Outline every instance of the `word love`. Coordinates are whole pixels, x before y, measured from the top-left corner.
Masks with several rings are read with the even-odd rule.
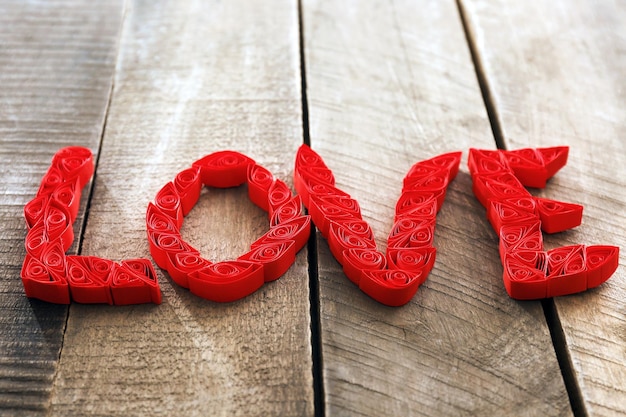
[[[461,158],[461,152],[445,154],[413,165],[405,177],[385,255],[377,250],[371,227],[362,218],[358,202],[336,187],[333,173],[318,154],[304,144],[297,152],[294,173],[294,185],[299,195],[294,196],[288,186],[250,158],[233,151],[215,152],[195,162],[163,187],[148,206],[146,220],[150,252],[158,266],[167,271],[173,281],[201,297],[218,302],[233,301],[251,294],[266,282],[276,280],[288,270],[309,237],[311,221],[317,226],[348,278],[373,299],[390,306],[400,306],[410,301],[433,267],[436,253],[433,243],[436,216],[444,201],[447,187],[457,174]],[[619,249],[613,246],[571,246],[544,251],[541,232],[554,233],[580,225],[582,217],[582,206],[533,197],[524,186],[541,188],[567,161],[567,147],[508,151],[490,151],[471,149],[468,162],[475,195],[487,209],[487,217],[500,237],[500,253],[504,269],[505,288],[513,299],[535,299],[575,293],[600,285],[614,273],[618,265]],[[67,304],[71,298],[79,302],[107,302],[111,305],[162,301],[157,281],[150,262],[144,259],[123,261],[118,264],[101,258],[64,255],[73,240],[72,222],[76,217],[81,190],[93,173],[93,161],[89,149],[73,147],[63,149],[56,154],[36,198],[25,206],[25,215],[29,229],[22,277],[27,296]],[[203,186],[222,188],[236,187],[246,183],[252,202],[269,213],[269,231],[251,245],[252,249],[235,260],[214,263],[206,259],[182,238],[180,231],[184,218],[198,201]],[[311,215],[302,214],[303,203]]]

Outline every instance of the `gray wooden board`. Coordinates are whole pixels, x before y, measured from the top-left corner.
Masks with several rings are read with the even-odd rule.
[[[98,151],[106,109],[111,88],[122,9],[120,1],[94,2],[86,0],[40,2],[0,2],[0,196],[0,251],[2,260],[0,264],[0,387],[0,415],[32,415],[45,414],[61,348],[68,307],[25,298],[20,278],[20,268],[25,255],[24,242],[26,228],[22,214],[24,205],[34,197],[55,152],[63,146],[80,145]],[[89,194],[89,184],[83,194],[80,212],[75,224],[75,235],[79,237]],[[76,252],[76,242],[70,252]]]
[[[445,152],[461,150],[465,153],[462,170],[449,189],[447,199],[438,217],[435,245],[438,249],[436,265],[429,278],[409,305],[390,309],[370,299],[347,280],[322,238],[318,239],[320,305],[325,408],[328,415],[570,415],[571,410],[540,303],[511,301],[504,290],[495,234],[486,220],[485,212],[471,193],[471,181],[465,165],[468,147],[495,148],[455,1],[431,2],[417,6],[412,1],[377,2],[343,2],[307,0],[303,2],[311,144],[334,171],[338,186],[360,202],[364,218],[371,223],[381,249],[391,227],[395,203],[400,192],[402,178],[413,163]]]
[[[626,101],[626,37],[625,33],[626,7],[623,2],[605,1],[500,2],[463,0],[501,125],[506,146],[511,149],[532,146],[570,145],[569,163],[538,195],[585,205],[583,223],[579,228],[545,239],[550,247],[579,243],[616,245],[621,248],[620,266],[612,278],[600,287],[582,294],[554,299],[587,413],[593,416],[623,415],[626,411],[626,352],[623,347],[626,337],[626,274],[623,267],[626,244]]]
[[[186,1],[134,1],[127,7],[111,104],[82,252],[117,259],[149,256],[145,224],[145,209],[161,187],[196,160],[209,153],[227,149],[243,152],[290,184],[294,154],[302,140],[297,3],[279,0],[264,2],[190,0]],[[157,271],[163,295],[163,304],[122,307],[72,305],[52,401],[52,415],[174,415],[221,416],[313,415],[313,394],[306,248],[297,255],[297,261],[283,277],[241,301],[225,304],[213,303],[193,295],[173,283],[164,271]],[[247,251],[250,244],[268,228],[268,215],[248,201],[246,187],[229,190],[206,189],[182,228],[183,236],[212,261],[233,259]]]

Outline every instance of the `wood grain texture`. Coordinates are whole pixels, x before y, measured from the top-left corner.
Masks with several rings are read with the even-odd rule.
[[[68,307],[26,299],[20,278],[20,268],[25,255],[24,244],[26,229],[22,213],[24,205],[33,198],[55,152],[63,146],[83,145],[97,152],[111,88],[122,9],[121,1],[95,2],[84,0],[39,2],[0,1],[0,196],[0,320],[0,415],[34,415],[45,414],[61,348]],[[80,212],[75,224],[75,235],[80,237],[86,203],[90,196],[89,185],[84,192]],[[76,252],[76,241],[70,252]]]
[[[135,1],[128,5],[112,100],[82,252],[117,259],[148,256],[144,211],[159,189],[192,162],[211,152],[228,149],[244,152],[290,184],[293,156],[302,139],[297,3],[281,0],[264,2],[187,0],[175,1]],[[202,299],[175,285],[163,271],[158,272],[164,304],[122,307],[71,305],[51,415],[145,415],[228,416],[313,415],[313,405],[308,284],[305,249],[290,270],[280,279],[237,303],[217,304]],[[207,189],[183,225],[182,235],[206,257],[215,261],[238,257],[269,227],[267,215],[248,201],[246,188],[230,190]]]
[[[521,415],[570,415],[571,411],[542,310],[537,302],[520,303],[509,299],[503,287],[496,238],[471,191],[471,181],[464,162],[461,171],[451,186],[438,220],[435,241],[438,252],[434,270],[413,301],[401,308],[387,308],[368,298],[347,280],[322,238],[318,242],[321,325],[325,403],[327,415],[373,416],[386,415]],[[395,203],[400,193],[402,179],[412,163],[446,152],[462,149],[466,158],[468,147],[495,148],[455,2],[449,1],[429,2],[418,7],[411,1],[336,2],[320,0],[303,1],[311,144],[320,153],[335,174],[338,186],[360,202],[364,218],[371,223],[381,248],[392,224]]]
[[[506,146],[511,149],[532,146],[570,145],[569,164],[538,194],[585,205],[583,224],[577,229],[550,237],[546,243],[552,247],[577,243],[617,245],[621,248],[620,266],[612,278],[599,288],[579,295],[556,298],[555,302],[586,409],[590,416],[616,416],[626,414],[626,273],[623,268],[626,243],[626,87],[624,75],[626,71],[626,4],[614,1],[490,2],[463,0],[501,125]]]

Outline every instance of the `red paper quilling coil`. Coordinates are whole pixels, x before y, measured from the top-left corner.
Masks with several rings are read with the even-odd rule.
[[[445,199],[446,191],[448,183],[447,174],[442,172],[435,176],[428,177],[420,181],[417,181],[411,184],[411,188],[407,188],[407,190],[416,190],[422,193],[427,193],[430,195],[431,193],[436,196],[437,208],[437,213],[442,206]]]
[[[471,148],[470,147],[468,159],[468,167],[472,177],[479,175],[508,172],[509,169],[498,150],[482,150]]]
[[[328,243],[330,251],[341,265],[344,265],[344,252],[349,249],[353,248],[364,249],[376,249],[376,244],[373,238],[363,237],[359,234],[354,232],[341,224],[337,223],[331,223],[328,236]]]
[[[540,154],[534,149],[526,148],[510,151],[500,151],[508,166],[523,185],[527,187],[540,188],[544,188],[548,179],[548,173]]]
[[[400,306],[406,304],[413,298],[420,284],[425,280],[421,277],[422,272],[395,270],[364,270],[359,283],[359,288],[364,292],[379,302],[389,306]]]
[[[112,273],[111,290],[114,305],[124,305],[150,303],[161,304],[161,293],[159,289],[155,273],[151,263],[146,259],[136,259],[123,261],[115,266]]]
[[[547,294],[547,282],[545,270],[536,268],[526,262],[526,259],[521,258],[513,254],[509,253],[505,255],[503,277],[505,288],[510,297],[519,300],[529,300],[546,298]]]
[[[448,174],[448,181],[452,181],[458,173],[462,156],[462,152],[458,151],[450,152],[451,153],[442,154],[426,160],[417,163],[426,167],[438,167],[442,168],[446,170]]]
[[[72,245],[74,238],[73,226],[71,217],[66,208],[59,205],[53,199],[47,206],[43,221],[45,227],[45,231],[48,241],[52,242],[57,241],[61,242],[63,251],[67,251]]]
[[[186,216],[196,204],[200,196],[201,190],[203,185],[200,176],[200,169],[197,167],[192,167],[179,172],[174,179],[174,187],[179,197],[183,216]]]
[[[537,218],[534,221],[526,223],[516,223],[502,226],[499,234],[500,240],[499,247],[501,260],[503,261],[506,253],[515,252],[519,250],[530,251],[543,251],[543,239],[541,231],[541,223]]]
[[[406,175],[403,180],[403,190],[409,190],[413,188],[413,184],[430,176],[436,175],[444,172],[447,180],[448,176],[448,170],[436,165],[429,164],[425,164],[421,161],[415,164],[411,167]]]
[[[559,146],[557,147],[539,148],[535,149],[542,159],[547,171],[547,177],[548,179],[555,175],[558,171],[566,165],[568,159],[569,147],[565,146]]]
[[[170,255],[179,252],[184,252],[197,251],[181,239],[182,238],[178,232],[171,233],[149,232],[149,247],[150,253],[156,264],[161,268],[167,270],[171,267],[170,262]]]
[[[163,213],[173,219],[179,229],[183,222],[183,212],[180,198],[173,183],[169,182],[158,192],[155,198],[154,203]]]
[[[425,217],[432,216],[434,219],[440,207],[439,203],[441,192],[406,191],[403,191],[400,196],[396,204],[395,211],[395,221],[396,221],[403,217],[411,217],[411,213],[416,210],[419,214],[418,217]],[[434,207],[434,214],[433,211],[433,205]]]
[[[262,264],[253,262],[239,261],[226,261],[209,265],[190,274],[188,279],[190,291],[194,294],[205,299],[218,302],[232,302],[251,294],[260,288],[264,282],[264,274]]]
[[[356,220],[361,220],[360,208],[357,202],[349,197],[330,195],[317,196],[313,195],[310,199],[309,206],[309,213],[311,218],[318,228],[323,236],[326,238],[328,234],[331,222],[341,223],[345,221]]]
[[[547,252],[547,297],[552,297],[573,294],[587,290],[587,271],[584,258],[584,245],[575,245],[557,248]]]
[[[90,264],[90,257],[84,256],[66,256],[67,268],[67,273],[66,277],[69,285],[72,300],[81,303],[106,303],[112,305],[113,301],[110,289],[110,279],[107,272],[106,279],[102,279],[100,274],[96,274],[91,271]]]
[[[335,186],[335,179],[332,171],[325,167],[317,166],[303,166],[298,169],[296,174],[300,181],[302,178],[311,179],[331,186]]]
[[[42,221],[44,217],[46,209],[49,203],[50,195],[42,195],[35,198],[27,203],[24,208],[24,215],[26,222],[27,226],[29,229],[33,228],[36,224]]]
[[[238,260],[256,262],[263,265],[264,282],[274,281],[283,275],[291,266],[295,261],[296,251],[295,242],[292,240],[281,242],[272,242],[256,246],[247,253],[238,258]]]
[[[201,178],[204,185],[216,188],[225,188],[236,187],[246,182],[248,167],[255,164],[254,160],[238,152],[232,151],[220,151],[208,155],[194,162],[191,166],[200,168]]]
[[[513,175],[508,173],[502,174],[498,174],[489,176],[485,175],[477,175],[473,177],[473,191],[476,197],[483,206],[489,208],[489,200],[503,200],[513,198],[521,198],[530,196],[529,192],[522,185]]]
[[[167,271],[174,282],[184,288],[189,288],[188,277],[194,272],[212,264],[213,263],[203,258],[198,252],[191,251],[189,252],[179,252],[167,255],[170,257],[170,267]]]
[[[579,226],[582,222],[583,206],[581,205],[536,197],[534,197],[537,205],[537,209],[542,223],[542,230],[547,233],[555,233],[567,230]]]
[[[296,185],[296,191],[302,198],[303,203],[307,208],[309,205],[309,199],[311,195],[319,197],[326,196],[333,196],[351,198],[348,194],[331,185],[319,181],[315,179],[307,178],[303,178],[299,185]]]
[[[388,249],[397,249],[421,247],[425,247],[432,246],[434,238],[435,219],[401,218],[394,225],[387,240],[388,244]]]
[[[61,174],[66,181],[78,180],[78,188],[81,189],[88,183],[92,176],[94,171],[93,153],[87,148],[75,146],[60,149],[54,156],[52,160],[52,164]]]
[[[360,281],[360,280],[364,270],[381,270],[386,268],[386,260],[384,255],[376,249],[366,248],[350,248],[345,250],[342,257],[343,261],[343,270],[348,279],[358,286]]]
[[[249,166],[247,175],[248,189],[248,195],[250,200],[256,205],[265,211],[269,212],[270,209],[268,199],[268,195],[270,188],[274,182],[274,177],[269,170],[257,164]]]
[[[21,276],[26,296],[30,298],[35,298],[43,301],[60,304],[70,304],[70,299],[69,286],[65,278],[56,274],[51,274],[48,268],[45,264],[29,254],[26,254],[21,271]]]
[[[67,211],[70,217],[70,223],[73,223],[77,217],[79,208],[81,193],[78,183],[78,179],[66,182],[62,185],[56,188],[52,193],[51,198],[58,207],[64,207]]]
[[[296,219],[297,218],[302,216],[302,206],[301,197],[298,195],[296,195],[274,210],[270,220],[270,227],[276,226],[282,223],[285,223]]]
[[[39,189],[36,196],[44,196],[52,194],[56,188],[64,184],[65,179],[62,173],[55,167],[51,166],[45,174],[41,181]]]
[[[250,245],[252,248],[269,243],[276,242],[285,242],[290,240],[294,240],[296,253],[305,246],[308,240],[310,233],[310,216],[306,215],[287,222],[282,223],[272,227],[260,238]]]
[[[32,227],[28,232],[26,236],[25,243],[26,254],[27,253],[39,260],[44,249],[49,243],[46,232],[44,222],[42,221]]]
[[[395,249],[391,248],[387,250],[387,264],[389,269],[411,271],[423,271],[422,277],[425,279],[433,268],[436,257],[436,251],[435,247],[425,246],[424,247]]]
[[[270,187],[268,191],[268,195],[267,199],[269,207],[269,211],[268,212],[270,217],[273,215],[274,211],[292,198],[292,194],[289,188],[286,183],[279,179],[276,179]]]
[[[152,203],[149,203],[146,214],[146,224],[148,233],[152,232],[167,233],[172,233],[177,234],[179,230],[179,226],[178,226],[173,218],[165,214],[162,210]]]
[[[586,246],[584,256],[586,269],[588,273],[587,278],[587,288],[594,288],[600,285],[610,278],[617,269],[619,262],[619,248],[615,246],[601,245],[594,245],[590,246]]]
[[[295,163],[295,171],[305,168],[311,167],[328,169],[325,163],[321,157],[307,145],[301,145],[298,150],[296,154]]]
[[[526,204],[527,201],[534,201],[529,197],[521,197],[519,198],[500,200],[491,200],[487,212],[488,219],[496,233],[499,233],[501,228],[506,225],[519,223],[528,224],[536,222],[539,218],[538,214],[530,210]]]

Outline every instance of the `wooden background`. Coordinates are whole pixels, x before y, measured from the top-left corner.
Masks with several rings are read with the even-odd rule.
[[[548,248],[574,243],[626,245],[626,4],[616,1],[397,0],[383,1],[282,0],[252,1],[82,0],[18,1],[0,0],[0,391],[0,415],[377,416],[458,416],[469,415],[560,416],[618,416],[626,413],[626,276],[623,256],[612,280],[586,293],[538,302],[511,301],[504,290],[496,237],[472,191],[466,163],[468,149],[570,145],[569,164],[538,195],[585,205],[582,227],[545,238]],[[22,206],[33,197],[55,151],[66,145],[85,145],[97,155],[97,173],[83,196],[72,252],[118,259],[149,256],[145,227],[145,207],[161,187],[195,160],[217,150],[231,149],[246,153],[290,185],[296,148],[306,142],[319,152],[334,172],[339,186],[358,200],[383,249],[404,174],[413,163],[447,151],[463,150],[462,170],[451,185],[436,228],[437,261],[431,275],[408,306],[390,309],[370,299],[347,280],[323,238],[314,236],[284,277],[239,302],[219,305],[191,295],[158,270],[164,304],[121,307],[75,304],[59,306],[25,298],[19,277],[26,231]],[[226,190],[207,189],[183,226],[182,234],[208,258],[221,261],[239,256],[267,227],[267,215],[248,201],[245,188]]]

